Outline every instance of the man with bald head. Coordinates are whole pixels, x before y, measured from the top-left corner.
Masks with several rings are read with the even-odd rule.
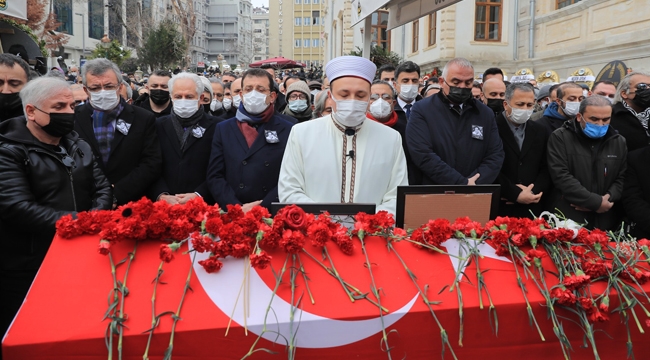
[[[581,100],[576,118],[565,122],[559,129],[552,133],[548,141],[548,166],[551,179],[555,187],[550,197],[550,209],[557,209],[568,218],[592,228],[598,228],[604,230],[613,230],[621,225],[612,206],[622,198],[627,155],[626,140],[610,126],[612,107],[608,99],[598,95]]]
[[[611,126],[613,127],[626,139],[628,150],[631,151],[645,147],[650,144],[650,132],[648,126],[650,115],[650,73],[632,72],[622,79],[616,91],[615,102],[613,109]]]
[[[498,76],[493,76],[484,82],[482,90],[483,94],[484,102],[488,107],[494,111],[495,116],[501,113],[505,109],[503,104],[505,97],[506,87],[504,82]]]
[[[582,87],[576,83],[570,82],[566,82],[559,85],[556,90],[556,97],[555,101],[551,102],[546,109],[543,116],[537,121],[545,128],[548,135],[549,135],[562,126],[563,123],[568,120],[574,120],[579,111],[580,102],[585,99]]]
[[[462,185],[491,184],[496,180],[504,159],[504,152],[495,121],[494,112],[481,102],[472,97],[472,90],[474,79],[474,68],[468,60],[463,58],[454,58],[446,64],[439,80],[442,90],[437,94],[417,102],[413,107],[411,116],[406,129],[407,144],[414,164],[422,171],[422,184],[445,185]]]

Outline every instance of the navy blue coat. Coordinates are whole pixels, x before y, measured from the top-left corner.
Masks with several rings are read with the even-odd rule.
[[[241,131],[238,126],[236,118],[231,118],[216,125],[207,175],[207,181],[209,190],[218,205],[224,208],[229,204],[243,204],[262,200],[262,206],[269,208],[272,202],[279,202],[277,188],[281,164],[290,131],[293,124],[276,114],[268,122],[259,126],[257,137],[250,149]],[[279,142],[275,143],[268,143],[264,131],[276,131]]]
[[[464,104],[460,114],[453,110],[440,91],[440,93],[417,102],[413,106],[406,130],[407,145],[413,162],[422,172],[422,184],[445,185],[466,185],[470,176],[481,173],[475,184],[491,184],[497,179],[504,159],[504,153],[493,110],[472,98]]]
[[[183,150],[180,146],[171,115],[161,117],[156,120],[156,128],[162,152],[162,175],[152,186],[149,192],[150,197],[155,201],[162,193],[176,194],[187,193],[199,193],[209,205],[215,203],[208,189],[206,180],[208,163],[210,158],[212,142],[215,131],[215,127],[219,120],[205,113],[197,124],[205,130],[201,137],[197,137],[199,133],[190,135]]]

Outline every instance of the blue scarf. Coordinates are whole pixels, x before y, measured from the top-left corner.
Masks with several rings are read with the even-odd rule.
[[[236,117],[239,122],[243,122],[251,124],[259,124],[268,122],[274,114],[274,107],[271,103],[263,112],[259,114],[253,115],[247,112],[245,108],[243,103],[241,103],[236,113]]]
[[[562,120],[566,120],[569,119],[565,116],[561,115],[558,111],[558,104],[555,102],[551,102],[545,110],[543,115],[545,116]]]

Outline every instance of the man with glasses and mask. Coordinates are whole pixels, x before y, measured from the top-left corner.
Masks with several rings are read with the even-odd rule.
[[[172,75],[169,72],[164,70],[156,70],[151,75],[145,87],[147,90],[148,95],[142,95],[141,98],[136,101],[135,105],[147,110],[153,112],[156,118],[163,116],[169,115],[171,111],[172,105],[167,84]]]
[[[399,133],[376,121],[368,121],[366,115],[371,95],[371,84],[377,68],[369,59],[353,56],[342,56],[333,59],[326,64],[325,71],[331,81],[329,97],[335,102],[332,115],[295,125],[292,129],[282,163],[278,187],[280,202],[297,203],[375,203],[378,211],[385,210],[394,214],[396,210],[397,186],[408,184],[406,161]]]
[[[95,160],[90,146],[73,131],[75,102],[70,86],[65,80],[51,77],[43,77],[29,82],[20,92],[25,115],[0,123],[0,236],[2,243],[0,254],[0,292],[2,299],[0,310],[0,338],[4,334],[23,301],[55,234],[55,223],[62,216],[82,211],[111,209],[112,204],[111,187]]]
[[[216,202],[221,206],[240,204],[245,212],[258,205],[270,208],[271,202],[278,202],[278,178],[282,159],[292,123],[275,111],[276,89],[273,85],[273,77],[267,72],[257,67],[246,71],[241,79],[238,79],[242,86],[241,95],[241,105],[236,111],[236,116],[217,124],[213,138],[207,176],[208,189]]]
[[[121,77],[119,68],[109,60],[101,58],[87,61],[82,68],[82,76],[85,88],[90,100],[85,104],[75,108],[75,129],[83,139],[90,144],[102,170],[114,188],[113,192],[115,205],[120,205],[137,200],[144,196],[151,185],[161,174],[162,159],[155,124],[154,114],[139,107],[130,105],[120,98]]]
[[[505,99],[502,105],[505,110],[496,116],[496,121],[506,157],[496,182],[501,185],[501,201],[499,207],[499,216],[526,217],[539,216],[543,210],[541,201],[542,195],[550,189],[550,181],[546,159],[546,146],[548,138],[542,126],[533,121],[529,121],[535,105],[535,97],[534,88],[528,83],[513,83],[505,90]],[[487,81],[501,81],[498,79],[491,79]]]
[[[566,82],[559,85],[556,90],[556,97],[555,101],[551,102],[544,111],[543,116],[536,121],[545,128],[548,136],[563,125],[567,120],[573,120],[578,113],[581,101],[585,99],[582,87],[576,83],[570,82]]]
[[[491,184],[497,179],[504,157],[502,144],[494,118],[494,112],[484,104],[472,97],[472,88],[474,80],[474,69],[471,63],[463,58],[454,58],[446,64],[439,80],[442,90],[437,94],[416,103],[406,130],[407,144],[414,164],[422,171],[422,184],[445,185],[464,185]]]
[[[648,128],[648,122],[650,118],[650,74],[639,72],[632,72],[623,78],[619,84],[616,92],[612,115],[611,126],[619,132],[626,140],[628,151],[633,151],[650,145],[650,132]]]
[[[282,114],[286,115],[292,122],[304,122],[312,119],[312,107],[311,94],[308,85],[303,81],[298,81],[291,84],[287,90],[286,98],[288,103]]]

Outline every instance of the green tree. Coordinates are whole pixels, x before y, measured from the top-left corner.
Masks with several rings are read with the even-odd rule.
[[[185,58],[188,46],[177,26],[171,19],[165,19],[151,29],[147,30],[143,37],[143,46],[138,49],[138,54],[141,62],[148,65],[152,70],[173,68]]]
[[[120,66],[124,60],[131,57],[131,51],[123,47],[118,41],[114,39],[110,42],[110,46],[107,50],[103,47],[101,42],[97,44],[95,48],[92,52],[88,57],[90,59],[101,58],[105,58],[111,61]]]
[[[375,46],[371,48],[370,59],[378,68],[386,64],[391,64],[396,67],[402,60],[400,56],[396,53],[388,50],[380,46]],[[356,50],[351,51],[350,55],[355,56],[362,56],[362,49],[356,46]]]

